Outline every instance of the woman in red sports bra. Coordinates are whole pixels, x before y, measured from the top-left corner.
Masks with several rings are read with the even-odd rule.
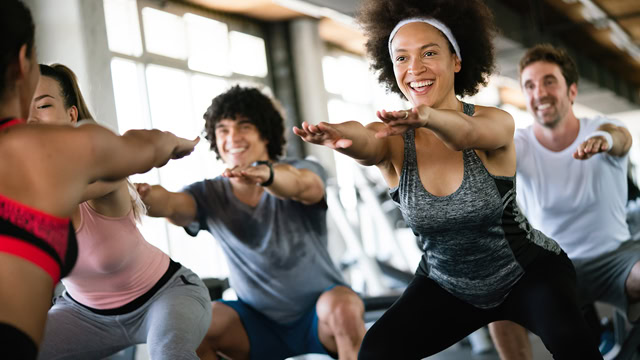
[[[147,343],[150,357],[155,360],[168,359],[198,360],[196,352],[211,323],[211,300],[207,288],[197,275],[148,242],[135,225],[147,211],[132,182],[127,179],[110,182],[94,182],[83,196],[87,200],[79,205],[71,218],[78,242],[78,258],[72,271],[62,281],[65,291],[54,299],[48,313],[44,336],[39,351],[38,359],[102,358],[139,343]],[[41,77],[32,102],[28,123],[68,126],[95,122],[78,85],[77,77],[71,69],[61,64],[44,65],[40,64]],[[116,321],[122,326],[116,327],[108,326]],[[155,326],[144,326],[151,323]]]
[[[176,137],[170,133],[153,130],[132,130],[120,137],[97,125],[87,125],[78,128],[36,125],[25,126],[23,119],[28,117],[29,107],[40,76],[34,45],[34,26],[29,10],[20,0],[2,0],[0,4],[0,115],[0,347],[3,356],[13,359],[35,359],[42,335],[54,285],[73,267],[77,251],[75,238],[69,219],[89,184],[99,180],[114,180],[164,165],[172,158],[180,158],[191,153],[198,139],[192,141]]]

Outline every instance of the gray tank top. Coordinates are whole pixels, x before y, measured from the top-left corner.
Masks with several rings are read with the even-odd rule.
[[[456,297],[479,308],[491,308],[500,304],[509,293],[514,284],[522,277],[527,267],[542,250],[560,254],[561,250],[557,243],[531,227],[516,203],[515,177],[495,176],[489,173],[473,149],[463,150],[464,173],[461,185],[454,193],[446,196],[434,196],[425,189],[419,177],[415,146],[415,132],[411,130],[404,133],[404,162],[398,186],[390,190],[391,197],[401,211],[405,220],[419,239],[424,253],[417,274],[427,276]],[[470,116],[474,114],[474,105],[463,103],[464,113]]]

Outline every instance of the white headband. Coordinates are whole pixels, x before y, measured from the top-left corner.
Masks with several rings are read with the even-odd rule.
[[[462,61],[460,50],[456,40],[453,35],[450,29],[446,25],[439,21],[435,19],[431,18],[409,18],[399,22],[392,31],[389,37],[388,45],[389,51],[390,56],[393,57],[391,43],[397,32],[401,27],[405,25],[410,23],[421,22],[426,23],[434,27],[443,33],[448,40],[452,45],[459,60]]]

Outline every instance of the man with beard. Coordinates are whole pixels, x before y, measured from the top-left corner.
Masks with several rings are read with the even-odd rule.
[[[640,317],[640,241],[629,241],[630,235],[625,219],[625,207],[627,199],[627,168],[628,154],[632,141],[630,133],[620,122],[601,116],[580,119],[575,116],[572,105],[577,95],[578,72],[575,63],[564,50],[545,44],[530,48],[519,63],[520,81],[529,109],[535,120],[532,126],[516,131],[515,139],[517,159],[517,200],[532,226],[558,242],[571,259],[576,269],[579,301],[583,304],[599,301],[609,303],[626,312],[629,320],[635,323]],[[502,359],[532,359],[531,349],[525,329],[511,322],[501,321],[490,325],[493,338]]]

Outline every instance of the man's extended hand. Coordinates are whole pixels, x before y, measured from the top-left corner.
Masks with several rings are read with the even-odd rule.
[[[588,139],[580,144],[576,150],[573,155],[574,158],[580,160],[584,160],[588,159],[594,155],[602,152],[606,152],[610,150],[610,146],[604,136],[596,136]]]

